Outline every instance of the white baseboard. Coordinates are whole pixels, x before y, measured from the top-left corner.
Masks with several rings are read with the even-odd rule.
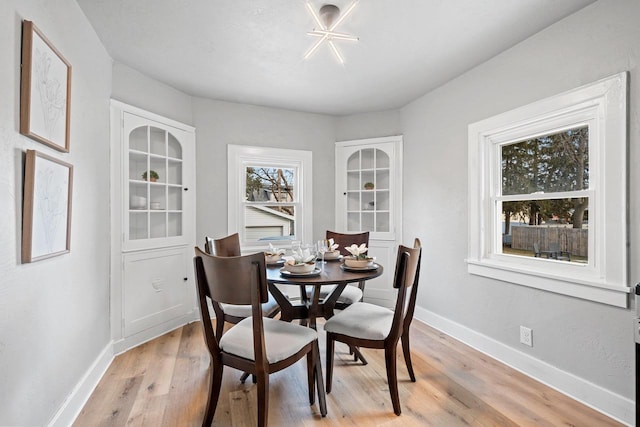
[[[479,351],[568,396],[628,426],[632,426],[635,421],[635,401],[614,393],[575,375],[562,370],[473,330],[420,307],[415,308],[415,318],[432,327],[441,331]]]
[[[113,342],[109,342],[71,392],[68,397],[48,424],[48,427],[64,427],[71,426],[88,400],[97,385],[110,365],[114,357],[113,348]]]

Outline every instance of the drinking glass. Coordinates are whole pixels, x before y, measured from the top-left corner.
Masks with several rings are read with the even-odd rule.
[[[318,240],[317,245],[317,252],[322,255],[321,256],[321,266],[323,272],[324,270],[324,266],[325,262],[324,260],[324,256],[328,249],[327,241],[323,239],[324,240]]]

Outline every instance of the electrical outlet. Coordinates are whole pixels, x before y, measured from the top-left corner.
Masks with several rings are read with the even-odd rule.
[[[521,343],[531,347],[533,346],[532,335],[532,329],[529,328],[524,326],[520,326],[520,341]]]

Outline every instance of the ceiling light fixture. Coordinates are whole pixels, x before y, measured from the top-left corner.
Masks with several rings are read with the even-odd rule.
[[[321,7],[317,15],[310,2],[306,3],[307,8],[316,22],[320,29],[315,28],[306,34],[320,38],[307,52],[304,56],[304,59],[307,59],[326,41],[340,63],[344,64],[344,59],[334,42],[336,40],[358,41],[360,38],[347,34],[333,31],[350,13],[355,7],[359,0],[354,0],[344,13],[340,15],[340,9],[336,6],[332,4],[326,4]]]

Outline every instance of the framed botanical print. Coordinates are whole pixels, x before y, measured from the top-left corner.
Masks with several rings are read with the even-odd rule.
[[[20,126],[20,133],[60,151],[69,152],[70,106],[71,82],[71,65],[37,28],[31,21],[24,20],[23,25]]]
[[[22,246],[22,263],[28,263],[70,252],[70,234],[73,166],[69,164],[34,150],[27,150],[25,167]]]

